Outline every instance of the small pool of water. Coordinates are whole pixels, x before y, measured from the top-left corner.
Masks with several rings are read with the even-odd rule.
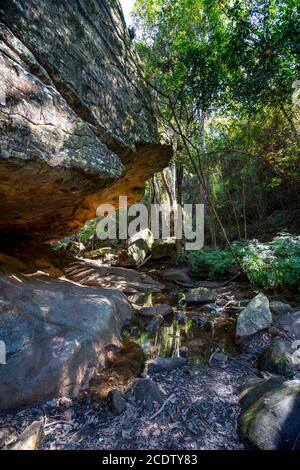
[[[178,305],[178,292],[170,293],[159,292],[159,293],[146,294],[135,296],[130,296],[129,300],[135,305],[144,306],[155,306],[166,302],[176,310],[185,311],[186,315],[186,321],[182,324],[175,318],[165,319],[163,323],[155,333],[146,332],[146,327],[150,320],[141,317],[136,311],[133,321],[123,332],[123,338],[132,341],[140,346],[144,352],[147,359],[149,359],[159,356],[163,357],[186,356],[190,362],[197,363],[203,363],[208,361],[211,355],[217,348],[227,354],[232,355],[236,354],[236,346],[234,340],[235,317],[225,312],[220,312],[217,314],[204,312],[200,306],[184,307]],[[195,321],[198,317],[199,321]]]
[[[134,316],[130,324],[123,331],[121,349],[115,352],[107,353],[106,367],[100,369],[98,375],[90,384],[90,393],[96,399],[107,397],[110,390],[117,389],[126,392],[133,380],[141,374],[144,369],[145,360],[157,357],[171,357],[186,356],[190,364],[207,364],[212,354],[217,348],[228,355],[235,355],[237,351],[234,340],[235,318],[234,314],[229,312],[207,313],[201,306],[183,307],[178,305],[178,299],[182,297],[182,289],[174,292],[165,292],[141,294],[133,296],[129,296],[129,300],[136,306],[157,306],[166,302],[174,308],[174,315],[169,318],[165,318],[163,323],[154,334],[145,329],[151,320],[141,316],[136,307]],[[176,311],[184,311],[186,315],[185,323],[180,323],[176,318]]]

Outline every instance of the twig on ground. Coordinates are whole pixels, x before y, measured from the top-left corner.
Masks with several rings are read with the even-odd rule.
[[[143,266],[151,259],[152,255],[150,253],[150,257],[149,255],[143,262],[138,265],[136,269],[139,269]]]
[[[174,397],[175,399],[175,394],[173,394],[169,396],[162,405],[154,414],[150,416],[149,420],[151,420],[155,418],[165,407]]]

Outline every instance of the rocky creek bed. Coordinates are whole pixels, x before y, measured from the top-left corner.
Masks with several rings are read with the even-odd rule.
[[[215,302],[188,304],[182,303],[182,293],[187,296],[188,288],[167,286],[164,292],[129,295],[134,308],[134,317],[123,329],[121,350],[115,346],[106,350],[106,368],[99,370],[98,375],[78,400],[62,397],[31,406],[16,412],[2,412],[0,416],[0,446],[12,447],[18,443],[23,431],[34,422],[38,425],[32,432],[43,429],[42,435],[26,444],[30,447],[45,449],[158,449],[162,450],[229,449],[234,450],[248,448],[247,437],[242,435],[243,422],[238,425],[241,413],[240,394],[242,385],[259,381],[264,383],[282,376],[258,370],[258,358],[274,340],[274,335],[282,338],[286,333],[271,325],[237,343],[235,336],[236,319],[245,308],[245,299],[250,299],[256,294],[246,285],[232,283],[225,286],[215,284],[213,290],[216,294]],[[148,327],[153,321],[153,315],[147,318],[147,312],[155,307],[156,315],[161,309],[161,305],[167,303],[174,313],[163,317],[153,329]],[[288,441],[290,447],[297,446],[297,429],[292,429],[292,442]],[[157,357],[162,358],[159,367],[152,365],[157,363]],[[264,441],[261,447],[274,445]],[[297,378],[297,370],[292,378]],[[256,442],[249,446],[255,448]]]

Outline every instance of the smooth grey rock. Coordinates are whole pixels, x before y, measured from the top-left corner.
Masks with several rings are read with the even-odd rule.
[[[0,339],[6,343],[7,359],[6,364],[0,366],[0,410],[17,408],[56,396],[75,396],[86,387],[90,379],[105,360],[105,346],[117,343],[124,320],[131,317],[132,309],[126,297],[115,289],[101,289],[80,286],[68,281],[48,277],[28,278],[22,276],[11,278],[2,274],[0,278]]]
[[[146,411],[150,412],[154,410],[154,403],[162,404],[166,398],[166,395],[162,389],[159,384],[149,379],[138,379],[133,386],[133,392],[135,401],[137,405],[143,407]]]
[[[244,310],[240,314],[237,320],[236,331],[236,338],[241,339],[254,334],[269,327],[272,323],[272,314],[269,307],[269,300],[263,293],[259,293],[256,297],[254,297]]]
[[[108,405],[111,412],[115,415],[119,415],[124,412],[127,407],[127,403],[125,395],[121,392],[117,390],[111,390],[108,395]]]
[[[188,291],[186,295],[186,302],[189,304],[205,304],[215,302],[217,295],[215,290],[206,288],[204,287],[196,287],[198,288],[193,288]]]
[[[252,384],[245,387],[241,395],[241,413],[239,417],[238,424],[239,435],[247,448],[265,450],[300,450],[299,434],[300,428],[300,381],[296,380],[286,381],[278,379],[271,379],[267,380],[257,380]]]
[[[272,300],[271,302],[270,300],[270,309],[273,314],[279,316],[290,313],[293,309],[292,308],[289,304],[279,301]]]
[[[148,373],[153,373],[171,370],[177,368],[182,367],[187,363],[187,359],[183,357],[178,357],[166,358],[158,357],[146,363]]]

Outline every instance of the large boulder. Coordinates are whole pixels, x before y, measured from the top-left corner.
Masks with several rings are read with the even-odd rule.
[[[5,342],[7,355],[6,364],[0,366],[0,410],[16,408],[55,396],[75,396],[84,389],[99,367],[104,364],[105,347],[111,344],[117,344],[122,326],[131,316],[132,309],[125,296],[115,289],[105,289],[80,286],[72,282],[44,277],[39,278],[11,277],[2,275],[0,279],[0,339]]]
[[[241,413],[239,419],[239,433],[241,438],[247,447],[252,449],[271,450],[300,450],[299,434],[300,432],[300,381],[296,380],[286,381],[278,379],[262,380],[264,379],[257,379],[249,385],[245,387],[241,395]]]
[[[142,197],[145,182],[153,172],[163,170],[171,156],[171,147],[161,143],[152,106],[153,99],[140,76],[138,64],[118,1],[102,2],[83,0],[76,2],[50,2],[42,0],[2,0],[0,10],[0,193],[1,204],[0,231],[26,233],[43,240],[59,239],[76,231],[89,219],[95,218],[97,206],[101,203],[118,204],[119,194],[127,195],[129,204]]]
[[[256,297],[254,297],[251,301],[246,307],[240,314],[237,320],[236,329],[236,335],[237,339],[241,339],[252,335],[256,333],[269,327],[272,323],[272,314],[269,307],[269,300],[263,293],[259,293]]]

